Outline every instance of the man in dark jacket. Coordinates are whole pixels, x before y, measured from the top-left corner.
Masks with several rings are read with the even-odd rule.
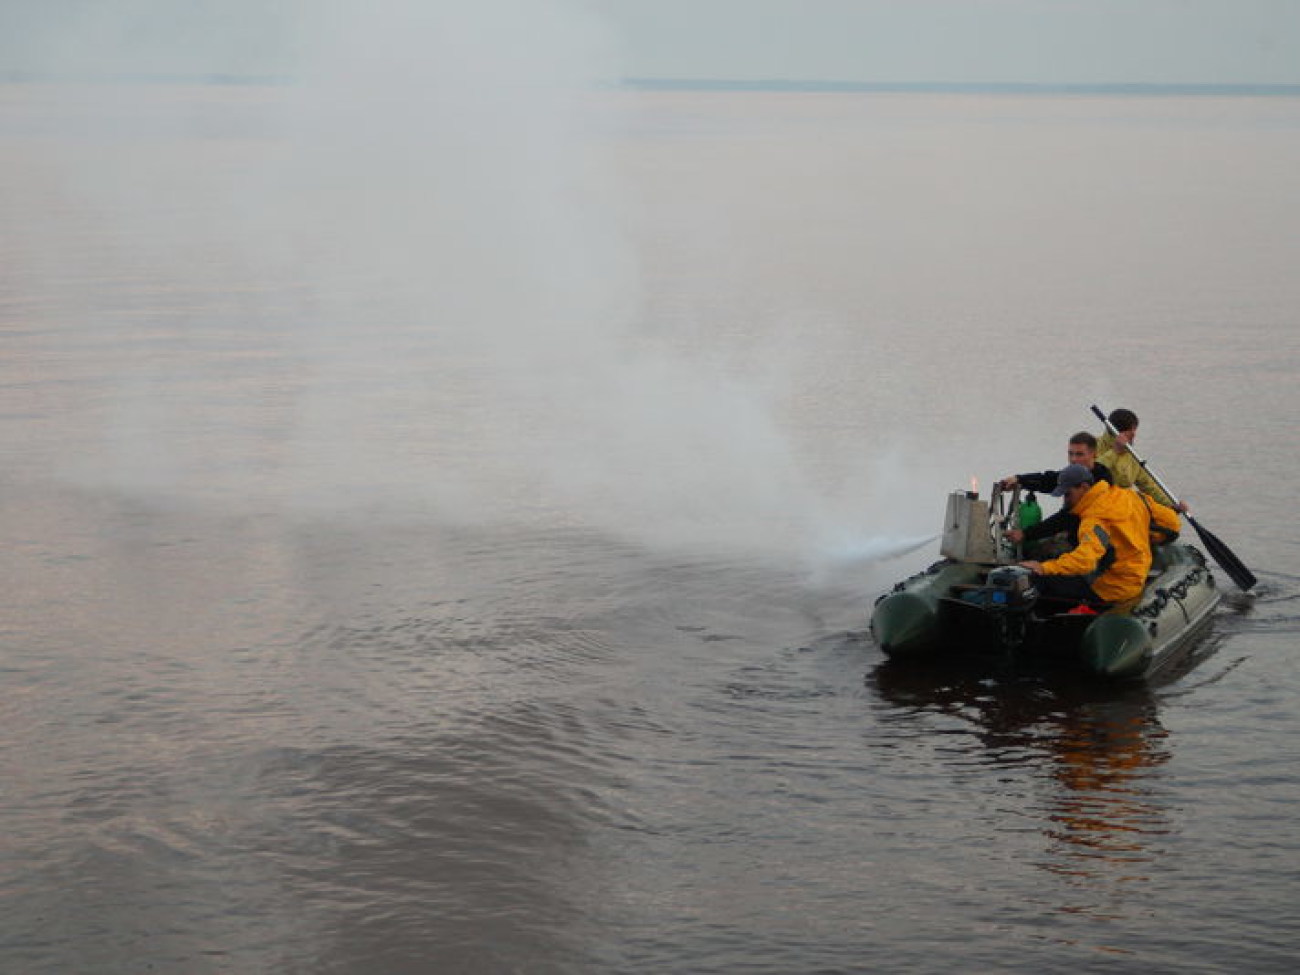
[[[1077,547],[1079,518],[1064,507],[1060,511],[1024,531],[1015,528],[1007,533],[1013,542],[1042,540],[1063,533],[1067,536],[1069,548]],[[1101,481],[1113,483],[1111,471],[1097,460],[1097,440],[1090,432],[1081,431],[1070,437],[1067,447],[1068,463],[1082,466],[1091,471],[1094,482]],[[1005,478],[999,483],[1005,491],[1019,486],[1030,491],[1052,493],[1057,487],[1060,471],[1050,470],[1037,473],[1016,474]]]

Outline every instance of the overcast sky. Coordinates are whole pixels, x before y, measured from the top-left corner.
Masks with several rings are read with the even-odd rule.
[[[1300,0],[604,0],[626,41],[630,74],[666,76],[936,82],[1300,83]]]
[[[911,82],[1300,84],[1300,0],[549,0],[557,10],[589,9],[605,19],[619,56],[614,63],[624,76],[649,77]],[[76,70],[178,73],[287,74],[295,5],[311,8],[310,0],[0,0],[0,71]],[[506,30],[518,0],[377,0],[360,8],[379,16],[393,5],[421,3],[431,7],[497,10],[496,24]]]

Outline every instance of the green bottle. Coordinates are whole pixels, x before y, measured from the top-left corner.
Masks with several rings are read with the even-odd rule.
[[[1040,507],[1033,492],[1029,492],[1026,498],[1018,507],[1018,521],[1020,530],[1026,530],[1039,523],[1043,519]]]

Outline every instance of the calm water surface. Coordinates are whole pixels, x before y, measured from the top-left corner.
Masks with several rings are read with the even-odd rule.
[[[1292,971],[1299,949],[1300,534],[1292,510],[1291,423],[1300,414],[1299,105],[1293,100],[640,93],[601,106],[602,189],[560,208],[536,159],[510,163],[544,205],[495,205],[500,173],[466,176],[437,140],[394,143],[416,167],[306,159],[275,133],[277,91],[141,89],[108,125],[91,94],[0,87],[0,566],[0,757],[0,969],[16,972],[581,972]],[[937,530],[945,494],[969,480],[1055,464],[1092,403],[1132,406],[1144,419],[1139,446],[1262,581],[1255,596],[1230,595],[1185,668],[1158,686],[1104,689],[1006,672],[898,673],[885,665],[865,626],[874,596],[936,556],[932,546],[871,562]]]

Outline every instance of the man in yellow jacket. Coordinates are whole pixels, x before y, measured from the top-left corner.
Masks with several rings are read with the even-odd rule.
[[[1179,525],[1177,512],[1163,505],[1151,504],[1133,490],[1094,480],[1090,469],[1073,463],[1061,471],[1053,495],[1063,497],[1066,508],[1079,517],[1078,545],[1060,557],[1045,562],[1029,561],[1019,563],[1039,576],[1039,589],[1045,596],[1104,603],[1124,602],[1141,594],[1152,560],[1150,536],[1154,526],[1176,535]]]
[[[1133,487],[1160,504],[1181,511],[1187,511],[1185,503],[1176,503],[1143,467],[1128,447],[1136,438],[1139,421],[1135,413],[1127,409],[1116,409],[1109,414],[1108,421],[1119,433],[1118,437],[1107,430],[1097,438],[1097,462],[1103,464],[1112,472],[1114,484],[1121,487]]]

